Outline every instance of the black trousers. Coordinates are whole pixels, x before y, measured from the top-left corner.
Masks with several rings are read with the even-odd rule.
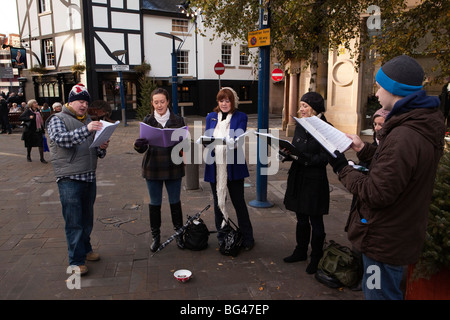
[[[244,178],[239,180],[235,180],[233,181],[227,180],[227,186],[231,201],[233,205],[236,212],[237,220],[237,224],[242,232],[243,238],[243,244],[244,246],[253,244],[254,242],[252,225],[249,216],[247,205],[245,201],[244,194]],[[221,211],[218,205],[218,201],[216,187],[216,183],[210,183],[213,195],[214,202],[215,222],[216,228],[219,232],[223,220],[223,216]],[[222,239],[220,231],[218,234],[218,239],[220,244]]]
[[[325,231],[323,219],[323,215],[305,215],[296,213],[297,220],[299,225],[303,227],[312,227],[312,233],[318,236],[325,234]]]

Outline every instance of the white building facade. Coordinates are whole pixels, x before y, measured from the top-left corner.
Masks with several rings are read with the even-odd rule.
[[[109,103],[113,111],[113,118],[120,119],[120,92],[117,80],[118,74],[113,69],[113,65],[122,64],[129,66],[123,73],[123,81],[125,90],[127,118],[133,118],[138,104],[139,90],[137,75],[134,69],[145,61],[151,65],[149,76],[155,80],[158,86],[172,90],[170,77],[172,72],[171,64],[172,40],[158,36],[156,32],[168,33],[183,39],[175,44],[179,46],[177,67],[179,80],[178,91],[178,100],[185,114],[195,114],[206,115],[215,105],[215,96],[219,88],[219,77],[214,71],[214,64],[219,61],[225,63],[226,69],[220,80],[221,86],[231,86],[238,92],[245,112],[257,112],[257,84],[246,44],[238,45],[217,40],[212,42],[207,38],[195,34],[195,22],[201,23],[201,16],[195,21],[180,12],[181,0],[152,1],[148,0],[16,0],[18,12],[21,45],[26,51],[28,69],[21,70],[21,77],[27,100],[33,98],[37,99],[39,103],[65,102],[72,86],[79,81],[86,84],[94,100],[103,100]]]

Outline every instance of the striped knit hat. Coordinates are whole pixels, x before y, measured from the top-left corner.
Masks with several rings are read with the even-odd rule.
[[[406,55],[402,55],[394,58],[385,63],[379,70],[375,78],[378,84],[386,90],[395,95],[404,97],[409,95],[422,89],[422,85],[424,78],[424,71],[418,62],[414,59]]]
[[[86,88],[83,84],[80,83],[73,86],[69,94],[68,101],[69,102],[71,102],[79,100],[83,100],[88,102],[89,103],[91,99],[90,95]]]

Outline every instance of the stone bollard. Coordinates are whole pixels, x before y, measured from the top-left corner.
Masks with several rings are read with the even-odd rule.
[[[199,189],[199,164],[195,157],[198,146],[195,141],[191,140],[190,145],[190,149],[185,151],[185,155],[190,158],[190,163],[186,163],[185,170],[185,186],[186,190],[195,190]]]

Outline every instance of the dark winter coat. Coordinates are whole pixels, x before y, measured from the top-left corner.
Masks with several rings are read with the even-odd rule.
[[[19,121],[23,121],[24,125],[22,136],[22,141],[23,139],[26,147],[43,147],[43,141],[44,127],[37,128],[35,115],[31,108],[27,108],[18,118]],[[34,115],[33,119],[30,119],[30,115]],[[41,115],[42,119],[44,119],[42,113],[39,111]]]
[[[153,146],[147,146],[136,150],[140,153],[145,153],[142,164],[142,176],[147,179],[154,180],[169,180],[182,178],[185,174],[184,163],[176,164],[172,161],[171,157],[172,149],[175,147],[166,147],[168,148]],[[180,128],[185,126],[183,118],[174,114],[171,110],[169,119],[164,128]],[[157,121],[153,114],[146,116],[143,122],[154,127],[163,128],[160,123]]]
[[[347,225],[348,237],[354,247],[372,259],[384,263],[396,265],[405,265],[417,262],[423,246],[435,176],[438,164],[443,152],[443,139],[445,131],[444,117],[438,109],[439,101],[425,95],[424,90],[397,101],[378,135],[380,142],[378,148],[367,143],[357,155],[362,160],[371,160],[370,170],[368,174],[364,174],[347,165],[339,173],[339,179],[348,190],[359,198],[350,215]]]
[[[328,214],[330,197],[329,190],[329,184],[327,176],[326,166],[328,162],[328,158],[326,152],[321,146],[301,125],[297,123],[292,143],[301,154],[298,160],[293,160],[292,164],[288,173],[287,186],[284,200],[285,208],[300,214],[311,215],[323,215]]]

